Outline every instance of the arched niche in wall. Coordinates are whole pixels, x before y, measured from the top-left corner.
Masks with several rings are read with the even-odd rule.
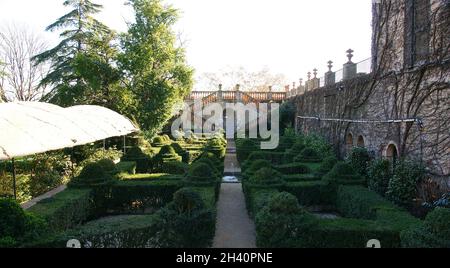
[[[363,148],[365,147],[365,140],[363,136],[361,135],[360,135],[357,140],[357,146]]]
[[[399,156],[398,149],[397,145],[393,143],[390,143],[386,148],[384,156],[389,161],[394,165],[398,160]]]

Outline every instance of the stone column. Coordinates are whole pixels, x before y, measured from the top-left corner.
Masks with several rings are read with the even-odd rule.
[[[329,70],[326,74],[325,72],[325,86],[329,86],[335,84],[336,82],[336,76],[334,72],[332,72],[333,62],[331,60],[328,62],[328,66]]]
[[[355,52],[351,49],[350,49],[348,50],[347,51],[347,56],[349,60],[348,61],[343,67],[343,79],[345,80],[350,79],[356,77],[357,73],[357,66],[356,64],[352,62],[353,52]]]
[[[272,94],[273,88],[272,86],[269,86],[269,90],[268,97],[269,100],[272,100],[273,96]]]

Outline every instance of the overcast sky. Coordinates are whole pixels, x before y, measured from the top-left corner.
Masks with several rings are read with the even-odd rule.
[[[206,72],[215,72],[225,68],[242,66],[247,69],[256,71],[268,66],[272,72],[285,74],[291,82],[306,77],[306,73],[315,67],[319,69],[320,77],[327,70],[326,63],[330,59],[335,62],[335,70],[340,69],[346,60],[346,50],[350,48],[355,50],[355,62],[370,57],[371,31],[371,0],[195,0],[165,0],[180,10],[181,18],[176,27],[186,41],[188,62],[196,69],[196,75]],[[54,44],[58,41],[57,34],[49,34],[44,32],[45,27],[53,22],[67,11],[62,6],[63,0],[0,0],[0,24],[15,22],[25,24],[41,33],[48,39],[50,44]],[[126,21],[133,20],[133,15],[129,7],[124,6],[125,0],[93,0],[105,7],[99,19],[111,27],[119,31],[126,31]]]

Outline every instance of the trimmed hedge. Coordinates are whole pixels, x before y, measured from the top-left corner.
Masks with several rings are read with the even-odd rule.
[[[358,174],[355,171],[352,167],[352,166],[346,163],[341,162],[336,164],[331,171],[324,176],[324,180],[329,181],[329,182],[341,185],[364,185],[366,184],[366,180]]]
[[[63,231],[78,226],[94,216],[93,190],[89,189],[67,189],[51,198],[42,200],[28,210],[30,212],[45,219],[50,229],[54,231]]]
[[[422,225],[413,227],[409,229],[402,232],[401,235],[402,247],[409,248],[450,248],[450,209],[446,208],[437,208],[430,212],[427,216],[425,220]]]
[[[121,214],[144,213],[153,212],[161,208],[171,201],[174,193],[182,187],[181,182],[176,180],[157,180],[155,181],[125,181],[119,182],[112,187],[110,199],[108,197],[106,210],[108,214]]]
[[[120,173],[136,174],[137,165],[136,162],[132,161],[122,161],[124,162],[119,162],[116,166],[117,171]]]
[[[281,172],[281,173],[289,175],[290,174],[307,174],[311,172],[311,169],[306,165],[302,163],[292,163],[290,164],[278,165],[274,167],[277,171]]]
[[[298,198],[300,205],[305,206],[324,205],[329,206],[335,204],[336,196],[336,186],[325,181],[306,181],[302,182],[289,182],[281,189],[292,194]]]

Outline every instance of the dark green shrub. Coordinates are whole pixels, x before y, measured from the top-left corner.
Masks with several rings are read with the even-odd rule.
[[[168,163],[177,162],[182,162],[182,157],[177,154],[174,148],[170,145],[164,145],[161,149],[159,153],[154,157],[153,161],[154,167],[154,171],[159,172],[165,172],[169,171],[169,169],[166,164]]]
[[[250,139],[244,139],[242,140],[238,140],[237,144],[236,142],[237,148],[237,157],[239,162],[242,163],[247,160],[250,154],[258,150],[257,146],[256,146],[254,141]]]
[[[172,201],[174,193],[179,190],[182,186],[181,180],[176,177],[171,178],[166,175],[159,175],[160,179],[155,178],[152,174],[151,178],[138,180],[130,180],[119,182],[115,185],[112,188],[111,194],[106,205],[109,214],[139,214],[153,212],[163,207]]]
[[[369,165],[368,174],[368,188],[384,196],[388,188],[389,182],[392,176],[391,167],[391,163],[387,160],[376,160]]]
[[[355,172],[351,165],[347,163],[337,163],[331,171],[324,176],[324,180],[337,184],[348,185],[364,185],[365,183],[365,179]]]
[[[47,232],[47,227],[45,223],[42,219],[23,210],[16,201],[9,199],[0,199],[0,247],[15,247],[28,240],[36,239]]]
[[[323,158],[328,157],[326,156],[334,155],[334,153],[332,149],[332,147],[329,142],[326,141],[323,137],[316,135],[312,134],[314,135],[308,135],[303,137],[302,140],[303,140],[306,147],[310,148],[319,153],[320,157]]]
[[[141,148],[139,147],[133,147],[126,151],[128,152],[120,160],[126,162],[131,161],[136,162],[136,172],[139,173],[147,173],[151,168],[151,161],[149,156],[143,152]]]
[[[316,205],[325,206],[334,206],[336,199],[336,186],[325,181],[304,181],[300,182],[290,182],[285,184],[282,190],[290,193],[294,195],[302,206],[312,206]]]
[[[98,163],[91,163],[86,166],[81,172],[79,176],[72,180],[69,184],[70,187],[91,187],[96,186],[109,185],[113,183],[114,181],[113,177],[103,169],[103,166]]]
[[[220,176],[220,172],[221,173],[218,169],[222,167],[216,162],[212,159],[211,158],[201,157],[203,158],[199,158],[194,164],[198,164],[202,163],[208,165],[213,171],[217,176]]]
[[[401,233],[402,247],[411,248],[450,248],[450,209],[446,208],[436,208],[429,214],[423,224],[423,225],[411,228]]]
[[[189,184],[209,184],[217,182],[217,175],[210,166],[204,163],[197,163],[193,165],[192,165],[187,174],[186,178],[186,182]]]
[[[265,167],[261,169],[260,169],[254,173],[252,177],[250,177],[249,181],[253,186],[264,187],[274,187],[281,186],[284,182],[282,179],[282,174],[269,167]]]
[[[322,159],[318,152],[315,150],[311,148],[305,148],[299,155],[294,158],[294,162],[299,162],[314,163],[321,162],[322,160]]]
[[[403,206],[407,206],[411,204],[413,200],[417,195],[417,185],[423,178],[425,174],[425,169],[422,164],[415,162],[416,161],[403,160],[395,165],[394,174],[388,185],[388,189],[386,193],[386,197],[390,200],[399,205]]]
[[[311,172],[311,169],[307,166],[305,164],[299,163],[290,163],[292,164],[287,164],[283,165],[275,166],[275,169],[280,172],[284,174],[306,174]]]
[[[215,169],[216,171],[220,173],[222,172],[224,167],[224,163],[223,161],[218,159],[214,154],[210,153],[202,153],[194,162],[194,163],[201,162],[208,164],[212,164],[211,168]]]
[[[137,166],[136,162],[132,161],[122,161],[124,162],[119,162],[116,166],[117,171],[120,173],[125,173],[132,174],[130,175],[136,174],[136,166]]]
[[[295,135],[280,136],[279,144],[275,151],[280,152],[284,152],[289,149],[293,146],[296,140],[296,139]]]
[[[302,236],[310,232],[317,221],[314,216],[308,213],[300,207],[296,198],[292,195],[288,193],[279,193],[272,196],[267,205],[256,216],[255,225],[256,223],[257,241],[258,247],[267,248],[292,248],[305,246],[305,244],[299,244],[298,236]]]
[[[370,164],[371,159],[368,150],[365,148],[360,147],[357,147],[353,148],[348,159],[348,161],[355,171],[362,176],[366,177],[368,172],[368,168]]]
[[[333,168],[338,162],[337,158],[334,156],[329,156],[325,158],[318,169],[317,172],[318,175],[324,175],[331,171]]]
[[[226,152],[226,148],[225,146],[220,139],[211,139],[206,145],[204,150],[205,152],[214,154],[218,159],[223,159],[225,156]]]
[[[182,157],[182,161],[185,163],[189,163],[189,152],[182,148],[182,146],[178,143],[175,142],[170,145],[174,148],[174,149],[177,154]]]
[[[158,217],[158,221],[157,225],[160,231],[156,234],[156,239],[161,242],[161,247],[166,248],[203,248],[211,246],[212,240],[214,236],[215,228],[215,213],[209,209],[205,209],[205,204],[198,193],[191,189],[183,189],[174,194],[174,201],[165,208],[161,210],[157,213]]]
[[[157,136],[153,139],[152,143],[152,146],[157,147],[161,147],[165,145],[167,145],[167,140],[166,140],[161,136]]]
[[[377,214],[377,210],[382,209],[400,210],[391,203],[376,193],[367,189],[367,188],[360,186],[339,186],[337,194],[336,205],[339,212],[343,215],[350,218],[359,218],[372,220],[376,219]]]
[[[293,146],[293,147],[287,150],[286,151],[284,157],[284,162],[286,163],[290,163],[294,162],[294,158],[300,154],[305,148],[305,145],[301,142],[296,142]]]
[[[102,169],[106,172],[110,174],[114,174],[117,173],[116,165],[112,160],[108,159],[103,159],[97,162],[97,164],[101,166]]]
[[[25,232],[27,217],[25,212],[18,203],[10,199],[0,199],[0,238],[5,237],[11,237],[13,238],[22,236]]]
[[[270,162],[275,165],[280,165],[284,164],[284,153],[277,152],[263,151],[256,151],[258,152],[254,152],[249,155],[247,160],[242,164],[242,169],[246,170],[247,168],[251,166],[254,161],[261,160],[265,160]]]
[[[251,165],[246,169],[245,168],[244,174],[243,174],[246,179],[250,178],[259,170],[263,168],[272,167],[271,163],[269,161],[265,160],[257,160],[249,164]]]
[[[42,200],[28,210],[32,213],[43,218],[48,224],[49,228],[53,231],[63,231],[77,226],[80,224],[85,222],[89,219],[94,216],[94,191],[90,189],[67,189],[64,191],[57,194],[51,198]]]

